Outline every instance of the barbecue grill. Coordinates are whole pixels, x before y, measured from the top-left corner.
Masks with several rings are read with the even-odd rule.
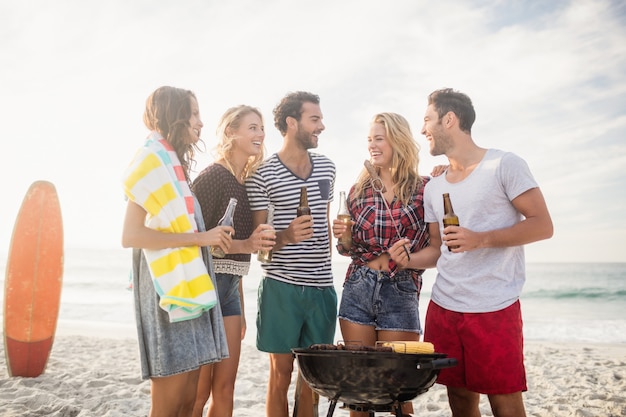
[[[397,417],[402,417],[400,403],[410,400],[427,391],[434,384],[441,369],[456,366],[457,360],[440,353],[426,354],[408,354],[374,349],[360,350],[330,348],[326,349],[313,346],[309,348],[298,348],[292,350],[297,359],[301,375],[314,391],[330,400],[327,417],[332,417],[338,400],[351,410],[368,412],[373,417],[375,412],[389,412],[395,408]]]

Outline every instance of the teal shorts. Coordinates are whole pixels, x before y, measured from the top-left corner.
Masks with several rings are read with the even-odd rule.
[[[258,291],[257,335],[256,345],[258,350],[271,353],[291,353],[292,348],[307,347],[313,344],[333,344],[337,319],[337,297],[334,287],[315,287],[290,284],[265,277],[261,279]]]

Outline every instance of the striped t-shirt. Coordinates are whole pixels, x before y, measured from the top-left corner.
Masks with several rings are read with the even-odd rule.
[[[274,252],[270,263],[263,263],[264,276],[280,281],[299,285],[324,287],[333,285],[328,217],[328,207],[333,198],[336,169],[334,163],[323,155],[310,153],[312,171],[309,177],[305,179],[299,178],[282,163],[277,154],[272,155],[261,165],[253,176],[247,180],[246,185],[251,211],[266,210],[270,203],[274,205],[274,226],[277,231],[286,229],[295,217],[299,202],[301,186],[307,186],[308,201],[314,223],[314,237],[295,244],[289,244]]]

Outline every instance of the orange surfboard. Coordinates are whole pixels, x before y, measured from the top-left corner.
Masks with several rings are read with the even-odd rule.
[[[44,372],[53,343],[59,310],[63,270],[63,231],[61,211],[57,193],[53,184],[46,181],[36,181],[29,188],[23,201],[15,223],[6,268],[4,299],[4,339],[6,362],[10,376],[36,377]]]

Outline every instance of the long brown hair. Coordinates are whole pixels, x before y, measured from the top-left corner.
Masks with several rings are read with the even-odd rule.
[[[189,172],[194,161],[195,150],[200,150],[191,138],[189,121],[192,115],[192,99],[196,101],[196,96],[192,91],[168,86],[162,86],[154,91],[146,100],[146,106],[143,118],[144,123],[148,129],[159,132],[163,137],[174,149],[182,166],[186,176],[189,181]]]

